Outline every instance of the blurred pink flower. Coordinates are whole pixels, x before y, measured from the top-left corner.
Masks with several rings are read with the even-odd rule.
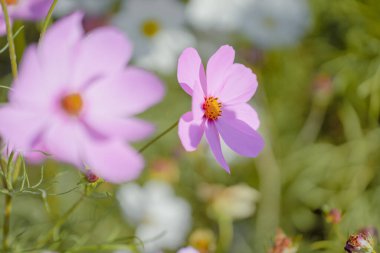
[[[178,80],[183,89],[192,97],[192,111],[186,113],[180,118],[178,131],[182,144],[187,151],[194,151],[197,147],[204,133],[214,155],[219,164],[228,172],[230,171],[221,150],[220,135],[226,144],[234,151],[243,156],[256,157],[264,147],[264,141],[257,131],[259,124],[259,120],[256,111],[247,103],[254,94],[258,85],[255,74],[248,68],[241,64],[234,64],[235,52],[231,46],[225,45],[220,48],[209,60],[207,64],[207,70],[205,71],[199,55],[195,49],[191,48],[185,49],[179,59],[178,66]]]
[[[38,150],[51,154],[54,159],[72,164],[82,169],[86,167],[98,176],[115,183],[133,179],[138,176],[144,165],[142,157],[126,143],[142,139],[152,133],[153,129],[151,124],[133,117],[133,115],[141,112],[160,101],[164,94],[163,84],[155,75],[136,67],[126,67],[132,53],[132,45],[119,30],[111,27],[99,28],[85,35],[82,26],[83,13],[75,13],[52,25],[38,46],[33,45],[28,48],[22,61],[19,76],[15,81],[9,96],[9,103],[0,107],[0,133],[10,148],[23,153]]]
[[[49,9],[53,2],[53,0],[5,0],[6,4],[7,3],[9,15],[11,19],[22,20],[41,20],[46,16]],[[2,8],[0,8],[0,35],[5,34],[6,30],[3,14]]]
[[[188,247],[180,249],[177,253],[199,253],[199,251],[198,251],[192,247]]]

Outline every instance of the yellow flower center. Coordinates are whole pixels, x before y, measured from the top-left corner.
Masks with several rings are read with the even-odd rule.
[[[61,103],[62,108],[70,115],[77,116],[78,116],[82,109],[83,105],[83,101],[81,95],[78,93],[72,93],[62,98]]]
[[[147,20],[142,24],[141,29],[142,31],[145,36],[151,38],[155,36],[160,30],[160,25],[157,21],[153,20]]]
[[[205,98],[205,101],[202,107],[204,111],[204,116],[209,119],[211,120],[215,120],[219,117],[221,116],[222,112],[221,107],[222,109],[222,105],[219,101],[218,103],[218,98],[212,97],[207,97],[209,98]]]
[[[9,5],[16,5],[18,1],[19,0],[5,0],[6,4]]]

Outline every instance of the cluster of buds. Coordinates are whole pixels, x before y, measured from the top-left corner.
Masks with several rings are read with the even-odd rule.
[[[340,210],[336,208],[333,208],[325,212],[325,218],[328,223],[334,224],[338,224],[340,223],[342,218],[342,214]]]
[[[350,235],[348,239],[344,248],[346,252],[351,253],[377,253],[374,249],[374,245],[375,243],[373,237],[370,233],[361,232],[356,234]]]
[[[274,241],[273,247],[267,252],[270,253],[296,253],[298,250],[298,245],[295,244],[292,239],[287,236],[281,229],[277,229],[276,235]]]

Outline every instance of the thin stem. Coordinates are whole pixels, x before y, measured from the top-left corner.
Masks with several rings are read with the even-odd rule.
[[[10,237],[9,239],[10,231],[10,222],[12,207],[12,197],[10,194],[6,194],[5,197],[5,207],[4,212],[3,231],[3,251],[7,253],[10,248]]]
[[[44,21],[43,26],[41,31],[40,40],[43,38],[49,25],[51,21],[53,12],[57,3],[58,3],[58,0],[54,0],[54,1],[51,6],[46,17]]]
[[[38,242],[37,247],[39,248],[45,246],[54,236],[61,227],[66,221],[69,217],[77,208],[82,201],[85,195],[82,195],[73,205],[69,210],[67,210],[65,214],[62,217],[61,216],[51,230],[47,233],[45,237]]]
[[[2,240],[3,251],[7,253],[10,248],[10,237],[9,239],[10,233],[10,225],[12,206],[12,196],[10,192],[10,189],[8,181],[11,178],[7,178],[9,168],[8,164],[6,166],[2,163],[1,168],[3,172],[3,183],[4,187],[8,192],[10,193],[5,195],[4,215],[3,220],[3,242]],[[9,158],[8,163],[11,162],[13,160]]]
[[[160,134],[156,137],[150,141],[145,145],[141,148],[140,148],[138,152],[141,153],[146,149],[157,141],[162,137],[164,136],[178,125],[178,121],[177,121],[167,129]]]
[[[7,5],[5,0],[0,0],[0,3],[2,8],[5,21],[6,25],[7,34],[7,38],[9,46],[9,52],[11,64],[13,78],[16,78],[18,74],[17,65],[17,60],[14,42],[12,28],[10,19],[9,14],[7,9]]]

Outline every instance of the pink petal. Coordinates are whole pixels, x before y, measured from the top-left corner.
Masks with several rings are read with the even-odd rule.
[[[106,115],[86,115],[84,121],[86,125],[90,131],[95,131],[94,136],[99,135],[104,138],[120,138],[126,141],[132,142],[140,140],[146,138],[154,132],[154,126],[148,122],[135,118],[122,118],[110,117]]]
[[[22,59],[18,78],[13,82],[12,89],[9,93],[9,99],[11,103],[16,104],[28,109],[33,110],[39,110],[39,114],[43,111],[48,112],[51,106],[55,90],[51,88],[49,84],[44,80],[43,75],[37,53],[37,49],[35,45],[32,45],[27,48]]]
[[[54,159],[75,165],[79,168],[83,168],[84,145],[91,141],[91,137],[87,134],[85,128],[75,120],[71,120],[66,122],[61,121],[57,121],[52,124],[46,131],[43,137],[42,143],[46,146],[48,154],[51,154]]]
[[[244,103],[251,99],[255,92],[257,88],[257,82],[256,75],[252,71],[252,70],[248,68],[241,64],[233,64],[228,70],[226,74],[224,86],[222,88],[219,92],[219,97],[223,103],[223,104],[227,104]]]
[[[204,110],[202,108],[203,104],[205,101],[205,96],[201,87],[199,83],[195,83],[192,97],[192,111],[194,119],[199,119],[203,118],[204,114]]]
[[[6,34],[6,26],[5,21],[1,13],[0,15],[0,36],[2,36]]]
[[[130,67],[116,75],[106,79],[99,80],[89,87],[83,95],[88,105],[89,110],[94,110],[99,115],[109,115],[122,116],[133,115],[144,111],[161,100],[164,95],[164,88],[162,82],[153,74],[142,69]]]
[[[132,45],[121,31],[111,27],[106,27],[102,28],[99,28],[88,34],[80,43],[74,63],[75,63],[75,69],[73,81],[78,84],[83,84],[94,78],[98,78],[104,75],[109,75],[118,71],[120,71],[125,67],[131,56],[132,52]]]
[[[141,155],[140,155],[129,146],[118,141],[107,142],[97,142],[87,143],[86,148],[86,163],[91,170],[98,176],[110,182],[117,183],[125,182],[137,178],[141,172],[144,166],[144,161]]]
[[[74,68],[73,64],[75,61],[77,52],[75,49],[83,35],[82,22],[83,14],[78,12],[77,12],[54,23],[48,30],[38,47],[40,63],[44,73],[45,82],[49,84],[49,89],[53,89],[57,87],[61,87],[63,85],[75,85],[72,81],[72,73]]]
[[[253,129],[256,130],[259,128],[260,122],[256,111],[250,105],[246,103],[241,103],[243,104],[228,105],[223,107],[222,110],[222,117],[229,121],[236,119],[244,122]]]
[[[204,127],[205,121],[203,120],[195,120],[194,121],[192,112],[187,112],[180,118],[178,126],[178,132],[181,142],[183,146],[186,151],[195,151],[200,142],[204,132]]]
[[[195,83],[201,83],[204,92],[206,95],[206,84],[204,67],[202,63],[201,59],[196,49],[192,48],[186,48],[182,53],[178,61],[178,66],[177,77],[180,84],[183,89],[190,95],[192,95]]]
[[[217,52],[209,59],[207,66],[207,96],[216,96],[224,84],[226,72],[234,62],[235,54],[235,50],[230,46],[226,45],[219,48]]]
[[[251,157],[255,157],[261,152],[264,147],[264,141],[262,137],[254,130],[242,121],[238,120],[228,120],[222,117],[216,121],[216,125],[219,132],[221,136],[227,145],[233,150],[239,154],[243,156]]]
[[[19,108],[8,106],[4,106],[0,108],[0,134],[6,144],[15,149],[22,152],[30,151],[35,141],[38,137],[47,122],[46,119],[42,118],[39,114],[35,112],[29,111]]]
[[[18,4],[12,12],[12,16],[16,19],[25,20],[41,20],[45,18],[53,2],[53,0],[24,0]]]
[[[230,174],[230,170],[228,165],[226,162],[222,153],[220,139],[217,129],[214,122],[212,121],[207,121],[205,130],[206,138],[214,155],[214,156],[219,164]]]

